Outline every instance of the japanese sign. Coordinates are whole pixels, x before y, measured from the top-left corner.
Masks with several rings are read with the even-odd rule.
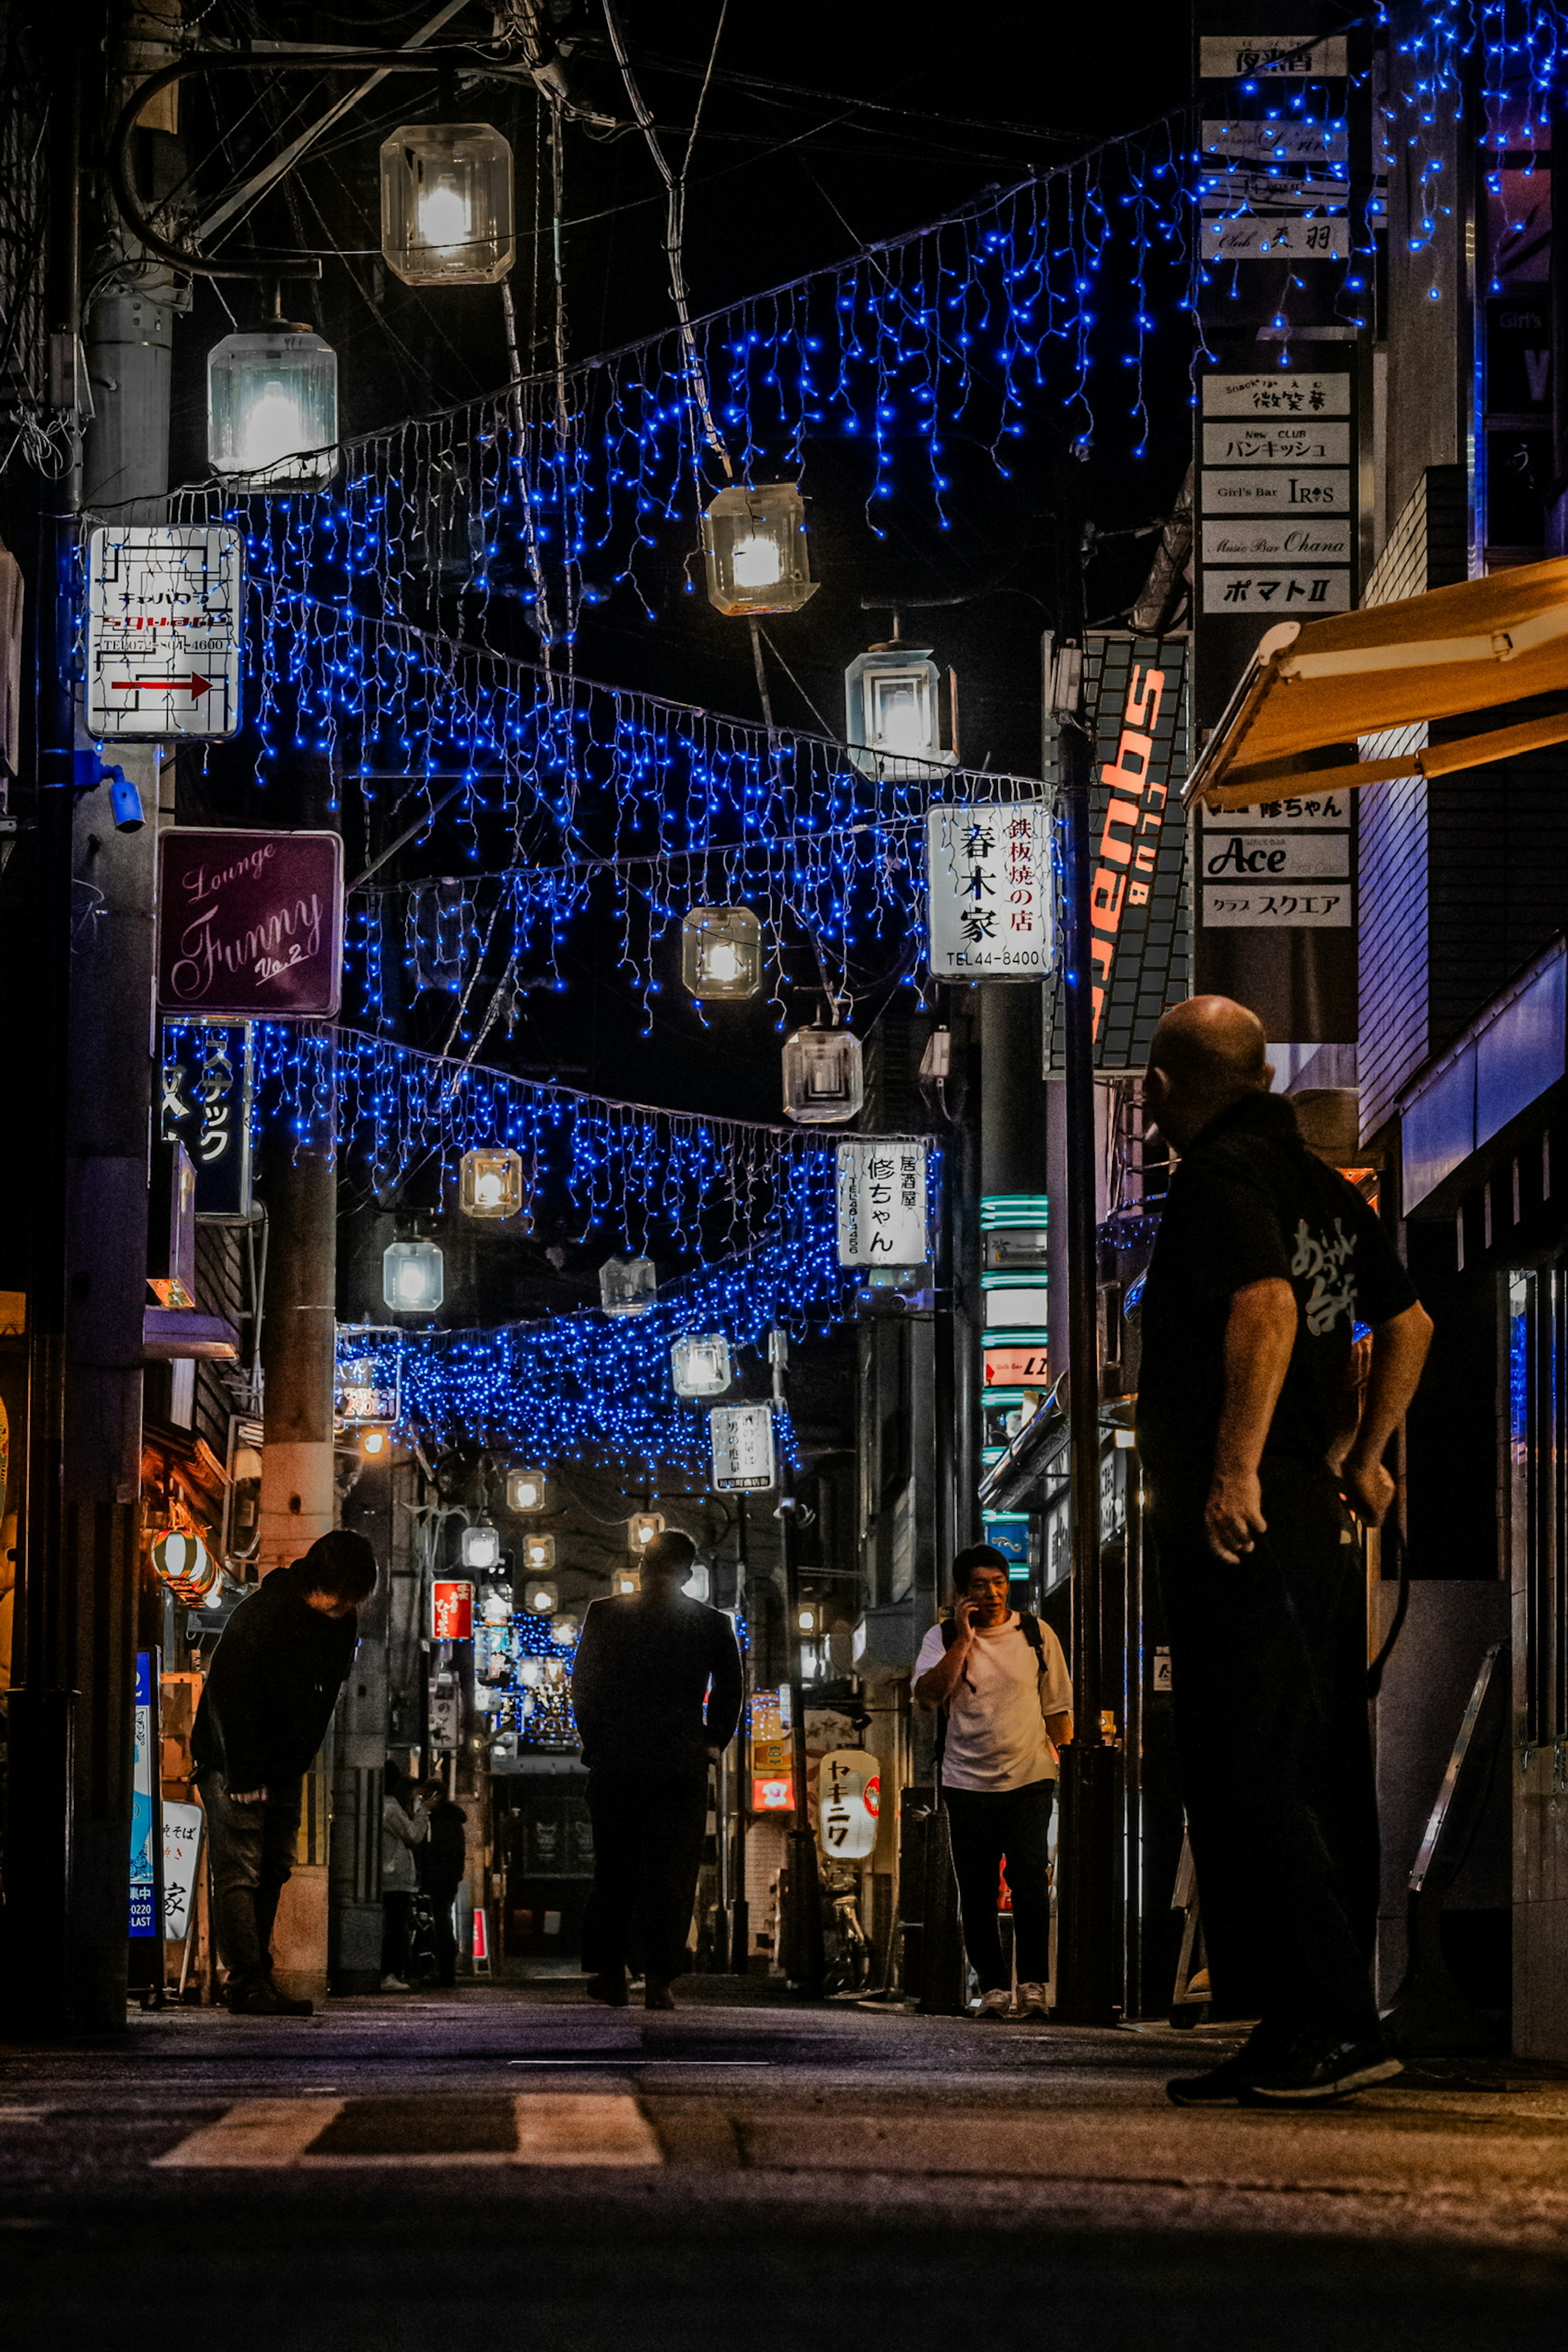
[[[818,1769],[817,1801],[817,1835],[822,1851],[830,1860],[861,1861],[873,1853],[877,1835],[880,1792],[879,1761],[872,1753],[862,1749],[835,1749],[822,1756]]]
[[[171,828],[158,839],[158,990],[161,1008],[195,1016],[281,1018],[331,1017],[338,1010],[341,995],[343,888],[341,838],[334,834]]]
[[[472,1640],[474,1586],[470,1580],[436,1579],[432,1586],[431,1638],[437,1641],[464,1642]]]
[[[242,558],[240,534],[230,526],[114,525],[96,528],[89,533],[85,669],[85,719],[88,733],[101,739],[222,738],[235,735],[240,725]]]
[[[1270,33],[1265,36],[1203,35],[1200,40],[1200,77],[1205,80],[1250,79],[1263,74],[1316,78],[1344,76],[1347,68],[1347,43],[1342,35],[1315,37],[1309,34]]]
[[[1352,382],[1342,372],[1215,371],[1202,378],[1201,474],[1201,611],[1205,614],[1294,614],[1303,617],[1351,609],[1352,600],[1351,507]]]
[[[750,1711],[750,1743],[752,1811],[759,1813],[791,1811],[795,1808],[791,1743],[784,1705],[788,1695],[786,1691],[757,1689],[752,1695]]]
[[[1050,814],[1045,803],[977,805],[946,804],[931,806],[927,816],[930,968],[935,977],[977,978],[1044,977],[1055,961],[1055,892],[1050,849]]]
[[[148,1938],[158,1933],[156,1912],[156,1862],[153,1844],[156,1814],[155,1755],[158,1735],[153,1654],[141,1649],[135,1654],[132,1727],[133,1734],[132,1761],[129,1936],[133,1938]]]
[[[195,1173],[195,1214],[243,1218],[250,1212],[251,1040],[247,1025],[205,1024],[181,1033],[165,1023],[162,1063],[161,1136],[163,1141],[183,1142]]]
[[[1202,914],[1205,929],[1346,929],[1352,926],[1354,911],[1352,868],[1353,818],[1350,794],[1331,793],[1319,795],[1301,794],[1277,803],[1234,812],[1205,812],[1196,851],[1202,887]]]
[[[163,1931],[166,1941],[183,1942],[189,1934],[205,1820],[200,1805],[167,1801],[163,1805]]]
[[[1091,631],[1085,650],[1086,711],[1096,751],[1090,794],[1090,837],[1093,860],[1089,912],[1097,1066],[1109,1071],[1143,1067],[1153,1026],[1164,1011],[1188,992],[1189,955],[1184,828],[1178,802],[1187,766],[1187,640]],[[1049,1068],[1060,1069],[1064,1055],[1059,1001],[1053,1006]]]
[[[719,1492],[766,1491],[776,1484],[776,1471],[773,1412],[766,1403],[713,1408],[709,1414],[713,1489]]]
[[[837,1146],[837,1253],[840,1265],[918,1265],[925,1263],[929,1255],[926,1146],[919,1142],[877,1143],[849,1141]]]

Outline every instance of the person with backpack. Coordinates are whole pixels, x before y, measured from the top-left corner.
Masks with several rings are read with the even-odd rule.
[[[960,1550],[953,1563],[955,1605],[951,1616],[928,1631],[917,1658],[913,1691],[918,1702],[940,1709],[936,1774],[948,1816],[965,1949],[980,1982],[979,2018],[1046,2015],[1049,1958],[1048,1834],[1058,1775],[1057,1748],[1072,1738],[1072,1692],[1066,1659],[1055,1633],[1033,1614],[1012,1608],[1006,1560],[994,1548],[979,1543]],[[1013,1906],[1018,1999],[1015,2009],[996,1919],[1003,1861]]]

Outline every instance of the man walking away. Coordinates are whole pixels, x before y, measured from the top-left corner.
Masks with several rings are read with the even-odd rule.
[[[290,1875],[301,1809],[303,1779],[321,1743],[358,1641],[357,1610],[374,1590],[377,1570],[371,1544],[358,1533],[336,1529],[317,1539],[302,1559],[273,1572],[236,1609],[214,1655],[194,1726],[193,1749],[208,1831],[216,1937],[227,1975],[230,2013],[310,2016],[313,2004],[283,1997],[272,1983],[270,1941],[281,1888]]]
[[[394,1768],[388,1764],[388,1785],[383,1801],[381,1853],[382,1896],[384,1918],[381,1990],[384,1992],[409,1991],[414,1900],[420,1885],[416,1853],[427,1836],[429,1820],[426,1794],[412,1776],[393,1777]]]
[[[447,1797],[440,1781],[432,1781],[428,1790],[428,1832],[416,1857],[420,1882],[433,1909],[437,1986],[449,1989],[456,1984],[457,1942],[454,1905],[467,1870],[466,1811]]]
[[[722,1612],[687,1597],[683,1590],[697,1549],[689,1536],[669,1529],[656,1537],[642,1559],[640,1592],[595,1601],[586,1614],[574,1667],[573,1697],[589,1781],[587,1794],[595,1843],[595,1878],[583,1927],[591,1998],[624,2007],[633,1949],[641,1950],[647,2009],[672,2010],[671,1980],[684,1970],[706,1825],[709,1769],[735,1735],[743,1696],[741,1658],[732,1625]]]
[[[1432,1328],[1377,1217],[1356,1190],[1307,1150],[1289,1099],[1271,1094],[1263,1029],[1248,1010],[1223,997],[1197,997],[1165,1015],[1153,1037],[1145,1099],[1152,1122],[1180,1154],[1143,1295],[1138,1432],[1171,1644],[1174,1725],[1213,1988],[1224,2013],[1259,2020],[1244,2051],[1202,2076],[1169,2085],[1174,2102],[1300,2105],[1331,2100],[1399,2073],[1383,2041],[1369,1978],[1380,1881],[1378,1832],[1366,1706],[1366,1599],[1359,1548],[1342,1495],[1365,1524],[1381,1525],[1394,1491],[1383,1454],[1415,1390]],[[1371,1327],[1371,1367],[1358,1428],[1340,1433],[1357,1323]]]
[[[1013,1906],[1019,2015],[1046,2014],[1049,1960],[1048,1833],[1058,1774],[1057,1748],[1072,1738],[1071,1686],[1064,1654],[1054,1632],[1033,1615],[1012,1610],[1006,1562],[1000,1551],[981,1543],[959,1551],[952,1567],[956,1602],[952,1617],[928,1631],[917,1658],[913,1688],[917,1701],[941,1709],[937,1769],[949,1822],[965,1948],[981,1986],[980,2018],[1006,2018],[1015,2009],[996,1919],[1003,1857]]]

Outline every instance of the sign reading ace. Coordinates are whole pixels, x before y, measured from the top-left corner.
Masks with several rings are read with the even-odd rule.
[[[341,1001],[343,915],[342,842],[336,834],[173,828],[159,840],[158,985],[161,1008],[195,1017],[305,1018],[335,1016]]]

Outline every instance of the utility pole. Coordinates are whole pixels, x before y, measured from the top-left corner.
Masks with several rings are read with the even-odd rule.
[[[788,1833],[788,1916],[784,1937],[785,1972],[807,1993],[821,1991],[825,1965],[816,1844],[809,1822],[804,1694],[800,1663],[799,1595],[795,1538],[795,1500],[787,1490],[787,1472],[781,1451],[778,1457],[780,1550],[784,1600],[787,1681],[791,1697],[792,1773],[795,1803],[795,1826]],[[772,1370],[774,1415],[783,1414],[788,1344],[786,1332],[776,1327],[769,1332],[768,1351]]]
[[[750,1972],[751,1937],[746,1877],[747,1809],[751,1799],[750,1646],[742,1657],[742,1708],[736,1745],[739,1752],[735,1779],[737,1782],[733,1844],[731,1853],[731,1973],[744,1976]],[[742,1492],[736,1496],[736,1617],[745,1612],[749,1599],[749,1561],[747,1498]]]
[[[1104,1740],[1101,1718],[1104,1687],[1100,1577],[1098,1268],[1093,986],[1089,915],[1089,743],[1083,709],[1084,613],[1081,541],[1064,518],[1060,530],[1059,635],[1047,647],[1047,706],[1057,726],[1064,842],[1064,977],[1069,1427],[1074,1639],[1075,1737],[1063,1754],[1056,2015],[1065,2022],[1106,2024],[1115,2020],[1117,1749]],[[1076,499],[1062,500],[1067,514],[1076,515]]]

